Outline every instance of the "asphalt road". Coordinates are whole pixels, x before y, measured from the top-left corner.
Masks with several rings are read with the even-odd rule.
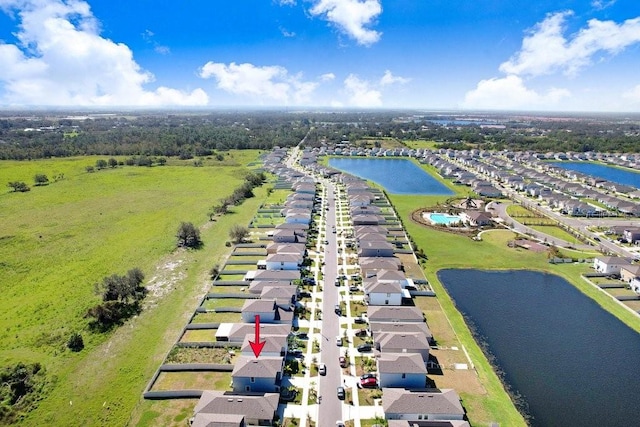
[[[325,223],[324,232],[325,238],[328,242],[324,249],[324,256],[325,262],[324,269],[321,341],[319,362],[325,363],[327,367],[327,376],[319,376],[319,395],[321,399],[318,422],[318,427],[335,427],[336,421],[342,420],[342,401],[337,398],[337,387],[342,385],[341,369],[338,363],[338,359],[341,354],[341,348],[336,343],[336,337],[340,335],[339,318],[333,308],[338,304],[339,288],[334,285],[337,275],[337,243],[336,235],[331,232],[332,228],[336,225],[336,211],[335,188],[331,182],[326,185],[327,193],[327,199],[323,207],[330,207],[325,212]]]
[[[550,209],[541,206],[537,206],[532,200],[525,197],[510,189],[501,188],[512,200],[516,200],[526,207],[529,207],[542,212],[547,216],[574,229],[579,230],[581,234],[593,239],[598,236],[594,233],[590,232],[586,227],[595,226],[611,226],[615,225],[622,226],[632,226],[637,224],[637,220],[631,220],[604,218],[578,218],[562,215]],[[633,257],[636,255],[629,251],[605,239],[601,239],[593,249],[610,252],[617,255],[625,257]],[[547,240],[553,242],[559,246],[567,246],[566,241],[563,245],[562,240],[552,237]],[[519,224],[513,219],[514,228],[519,230],[518,226],[531,230],[533,230]],[[506,213],[499,210],[502,218],[509,217]],[[504,206],[493,204],[494,207],[499,207],[504,210]],[[571,246],[577,247],[581,247],[581,245],[571,244]],[[545,234],[536,232],[544,238]]]

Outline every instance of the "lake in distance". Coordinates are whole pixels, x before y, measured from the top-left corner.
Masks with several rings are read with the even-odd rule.
[[[411,161],[406,159],[392,159],[339,157],[329,159],[329,166],[359,177],[369,180],[381,185],[389,192],[395,194],[436,195],[450,195],[454,193]]]
[[[531,271],[487,271],[463,270],[441,270],[437,275],[480,344],[514,395],[519,396],[519,408],[531,416],[530,425],[537,427],[551,427],[626,426],[638,423],[640,419],[640,381],[637,374],[640,368],[640,334],[631,329],[559,276]]]
[[[636,172],[592,162],[552,162],[551,164],[565,169],[572,170],[617,183],[628,185],[638,188],[640,188],[640,172]]]

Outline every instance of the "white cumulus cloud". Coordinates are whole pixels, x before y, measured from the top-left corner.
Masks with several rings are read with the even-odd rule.
[[[381,0],[313,0],[316,2],[308,12],[313,16],[318,16],[328,21],[334,25],[343,33],[356,40],[357,43],[365,46],[369,46],[379,41],[381,33],[368,27],[374,23],[376,18],[382,13]]]
[[[467,92],[463,104],[463,108],[476,109],[520,109],[524,108],[537,109],[552,109],[562,99],[570,95],[569,90],[553,88],[542,94],[526,87],[523,81],[519,76],[513,75],[509,75],[503,78],[493,78],[480,81],[474,90]]]
[[[588,20],[587,25],[570,38],[563,36],[565,19],[573,13],[568,11],[548,15],[544,20],[535,26],[523,40],[522,47],[512,58],[500,65],[500,70],[506,74],[529,75],[533,76],[552,73],[561,71],[568,75],[575,75],[582,68],[590,64],[595,54],[602,54],[615,55],[631,45],[640,42],[640,17],[627,20],[619,24],[612,21]]]
[[[411,79],[398,76],[394,76],[390,70],[386,70],[383,76],[380,81],[380,84],[384,86],[393,84],[397,83],[400,84],[404,84],[409,83]]]
[[[372,88],[370,83],[366,80],[363,80],[351,73],[344,81],[344,87],[348,97],[348,104],[352,106],[363,107],[378,107],[382,106],[382,94],[379,90]]]
[[[334,80],[336,76],[335,75],[334,73],[325,73],[320,76],[320,80],[324,82]]]
[[[13,105],[126,105],[143,106],[178,105],[204,105],[208,103],[208,95],[200,88],[188,93],[162,86],[154,91],[145,90],[144,85],[153,81],[153,75],[140,67],[133,58],[132,51],[124,44],[115,42],[100,36],[99,23],[93,15],[88,4],[81,0],[0,0],[2,10],[16,17],[19,23],[14,34],[19,41],[15,45],[0,41],[0,102]]]
[[[363,79],[354,74],[349,74],[343,83],[343,92],[347,98],[345,104],[350,106],[375,108],[383,106],[383,93],[391,85],[408,83],[411,79],[398,76],[394,76],[390,70],[386,70],[381,78],[372,80]]]
[[[218,63],[210,61],[200,68],[199,76],[206,79],[215,78],[217,82],[217,88],[233,94],[249,96],[269,103],[273,101],[282,104],[302,104],[310,101],[310,97],[319,84],[313,81],[303,81],[301,74],[290,74],[286,68],[277,65],[267,66],[259,66],[249,63],[237,64],[233,62],[229,64]]]

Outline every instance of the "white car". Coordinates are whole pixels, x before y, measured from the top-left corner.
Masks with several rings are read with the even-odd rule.
[[[326,375],[326,364],[322,363],[320,363],[318,367],[319,376],[320,375]]]
[[[341,346],[343,345],[342,338],[341,336],[336,336],[336,344],[337,346]]]

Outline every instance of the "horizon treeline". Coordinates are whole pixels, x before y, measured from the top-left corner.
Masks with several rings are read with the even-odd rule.
[[[494,150],[510,149],[515,151],[640,152],[640,119],[623,118],[616,116],[550,118],[543,116],[511,116],[503,114],[452,115],[399,112],[263,112],[231,112],[175,114],[167,113],[142,114],[137,113],[99,114],[79,119],[59,112],[36,115],[25,113],[0,116],[0,160],[21,160],[88,155],[129,156],[139,155],[190,158],[207,156],[219,151],[234,149],[270,149],[276,146],[287,147],[297,145],[306,135],[305,146],[316,146],[344,141],[363,145],[363,141],[391,138],[400,142],[417,140],[434,141],[444,148],[474,148]],[[459,120],[466,120],[465,125],[458,125]]]

